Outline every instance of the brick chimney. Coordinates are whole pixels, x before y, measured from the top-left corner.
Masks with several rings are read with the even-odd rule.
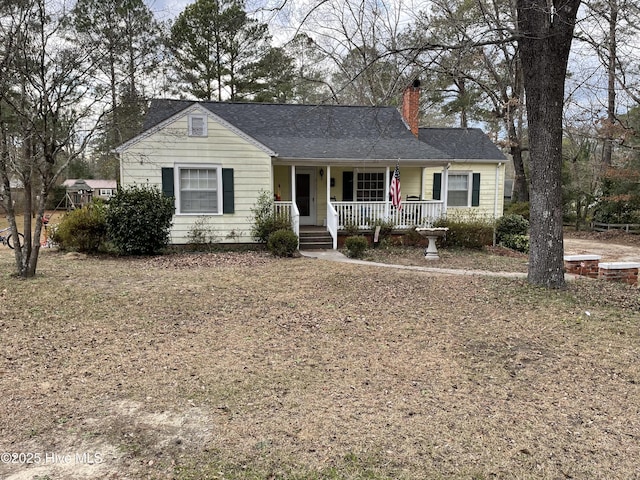
[[[419,111],[420,89],[420,80],[415,79],[412,84],[406,87],[402,95],[402,107],[401,114],[413,134],[418,138],[419,132]]]

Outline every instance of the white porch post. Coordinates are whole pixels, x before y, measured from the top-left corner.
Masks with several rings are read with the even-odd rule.
[[[389,218],[390,212],[389,198],[390,176],[389,177],[390,170],[389,166],[386,166],[385,171],[385,191],[384,195],[385,203],[385,220]]]
[[[291,201],[294,202],[296,201],[296,173],[295,169],[296,169],[295,165],[291,165]]]
[[[326,169],[326,191],[327,199],[326,197],[327,205],[330,201],[331,196],[330,193],[330,188],[331,170],[331,166],[327,164]]]

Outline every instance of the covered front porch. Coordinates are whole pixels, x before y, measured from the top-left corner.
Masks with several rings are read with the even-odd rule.
[[[390,225],[397,230],[403,230],[418,226],[430,226],[446,214],[446,194],[441,196],[442,200],[425,200],[427,193],[431,196],[432,192],[425,192],[425,167],[417,165],[401,166],[402,209],[395,208],[390,200],[389,189],[395,165],[383,164],[353,166],[331,165],[318,166],[274,165],[273,171],[275,207],[276,214],[290,217],[294,232],[300,236],[300,226],[320,226],[330,234],[333,242],[333,249],[337,248],[339,232],[347,230],[374,230],[376,225]]]

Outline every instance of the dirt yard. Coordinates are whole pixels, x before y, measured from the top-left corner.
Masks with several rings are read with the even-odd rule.
[[[584,233],[566,232],[564,241],[565,247],[565,254],[601,254],[603,262],[617,261],[630,262],[640,262],[640,236],[636,235],[627,235],[620,232]]]
[[[10,277],[12,257],[7,248],[0,250],[0,476],[1,480],[44,479],[439,479],[628,479],[640,477],[640,300],[637,288],[588,280],[572,282],[567,291],[549,292],[512,279],[436,275],[300,258],[276,260],[260,253],[176,255],[146,259],[91,258],[43,250],[38,278],[25,282]]]

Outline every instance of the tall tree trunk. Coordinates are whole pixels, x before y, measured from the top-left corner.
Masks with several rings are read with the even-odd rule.
[[[530,225],[531,235],[528,278],[530,283],[553,288],[564,288],[562,212],[562,126],[565,78],[575,22],[580,0],[555,0],[553,5],[544,0],[517,0],[520,55],[523,69],[529,132],[531,189],[530,194]]]
[[[508,136],[510,147],[510,152],[512,159],[515,173],[513,193],[513,200],[519,202],[525,202],[529,201],[529,185],[524,166],[523,151],[521,143],[521,137],[518,133],[513,118],[510,117],[507,121],[508,132]]]
[[[608,93],[607,116],[607,124],[605,130],[605,136],[603,148],[603,156],[602,161],[603,171],[612,165],[613,141],[613,128],[616,121],[615,111],[616,103],[616,92],[615,88],[616,82],[617,33],[618,9],[618,5],[617,0],[609,0],[610,15],[609,22],[608,55],[608,63],[607,67],[608,73]]]
[[[458,84],[458,96],[462,101],[461,109],[460,114],[460,128],[468,128],[468,107],[466,95],[467,95],[465,80],[464,78],[460,78],[456,83]]]

